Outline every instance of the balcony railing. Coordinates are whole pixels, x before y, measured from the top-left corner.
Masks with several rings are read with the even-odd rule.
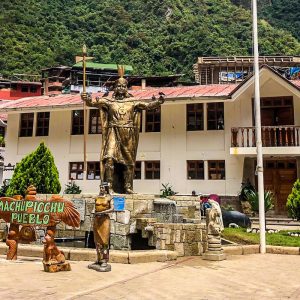
[[[262,126],[262,147],[291,147],[300,146],[300,126],[284,125],[282,126]],[[255,127],[236,127],[231,129],[231,147],[256,147],[256,142]]]

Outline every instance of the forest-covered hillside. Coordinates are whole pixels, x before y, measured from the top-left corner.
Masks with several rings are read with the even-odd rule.
[[[5,74],[30,72],[37,73],[43,68],[59,64],[73,64],[75,55],[80,53],[81,46],[85,41],[89,50],[89,55],[95,56],[96,61],[107,63],[125,63],[133,65],[136,74],[153,74],[186,73],[187,77],[192,78],[192,64],[196,62],[197,56],[228,55],[246,55],[252,53],[251,36],[251,11],[240,4],[238,0],[131,0],[124,1],[116,0],[99,1],[95,0],[2,0],[0,14],[0,73]],[[260,55],[273,55],[278,54],[294,55],[300,53],[300,43],[297,35],[299,26],[289,28],[276,19],[277,13],[267,5],[262,7],[262,11],[268,19],[259,21]],[[272,0],[277,3],[292,2],[299,2],[299,0]],[[289,8],[291,16],[296,10],[294,5]],[[278,8],[279,15],[281,8],[285,10],[286,6]]]

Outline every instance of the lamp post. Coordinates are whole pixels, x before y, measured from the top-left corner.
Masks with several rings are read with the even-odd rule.
[[[255,108],[255,128],[256,138],[257,158],[257,162],[256,171],[258,178],[258,185],[259,207],[259,216],[260,238],[260,253],[266,253],[266,247],[265,224],[265,218],[264,187],[263,164],[262,142],[261,135],[261,118],[260,95],[260,89],[259,66],[258,36],[257,13],[257,0],[252,0],[253,26],[253,39],[254,61],[254,74],[255,94],[254,98]]]

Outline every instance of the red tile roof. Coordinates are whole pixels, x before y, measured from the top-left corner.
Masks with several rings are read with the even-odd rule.
[[[132,100],[150,100],[154,94],[157,98],[159,96],[158,92],[164,92],[166,100],[198,98],[198,97],[227,98],[232,91],[239,85],[235,84],[214,84],[212,85],[182,86],[183,87],[171,87],[151,88],[144,90],[137,90],[129,91],[133,96]],[[79,94],[60,94],[62,95],[50,96],[44,96],[28,97],[13,101],[0,103],[0,111],[4,111],[24,109],[48,107],[60,107],[67,106],[74,107],[83,105]],[[104,93],[98,93],[92,96],[100,96]]]

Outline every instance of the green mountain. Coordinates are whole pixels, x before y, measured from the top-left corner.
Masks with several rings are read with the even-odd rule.
[[[187,78],[193,78],[192,67],[198,56],[231,55],[247,55],[252,53],[251,34],[251,14],[250,10],[228,0],[130,0],[126,1],[114,0],[101,1],[97,0],[2,0],[0,14],[0,73],[4,74],[29,72],[36,73],[43,68],[59,64],[73,65],[75,55],[80,54],[82,44],[87,43],[89,55],[95,57],[96,61],[104,63],[123,63],[133,65],[135,74],[156,74],[185,73]],[[273,28],[270,21],[263,20],[259,21],[260,55],[294,55],[300,53],[300,44],[296,36],[292,36],[291,32],[296,32],[299,26],[292,29],[275,22]],[[271,12],[265,7],[266,15],[271,16]],[[290,14],[296,9],[292,6]],[[290,0],[296,2],[300,0]]]
[[[264,19],[268,21],[272,26],[280,28],[285,29],[291,33],[299,40],[300,38],[300,30],[299,32],[300,24],[300,0],[261,0],[257,2],[259,7],[258,6],[259,17]],[[251,1],[247,0],[232,0],[233,4],[240,5],[248,9],[252,8],[251,7]]]

